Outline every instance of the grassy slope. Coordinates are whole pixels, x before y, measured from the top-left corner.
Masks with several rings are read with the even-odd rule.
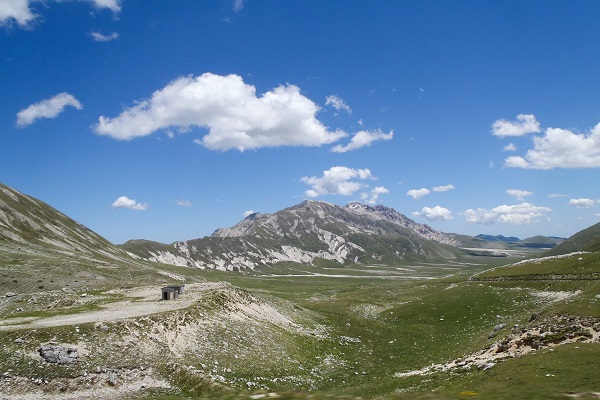
[[[577,233],[546,253],[548,255],[554,255],[565,254],[577,251],[600,252],[600,223],[598,223]]]
[[[524,266],[497,268],[486,274],[492,277],[511,277],[515,280],[495,281],[468,281],[463,274],[445,278],[443,272],[438,279],[391,280],[362,277],[343,278],[327,276],[301,277],[277,277],[254,274],[236,274],[188,269],[183,267],[162,267],[165,271],[187,276],[188,281],[225,280],[275,304],[297,318],[306,318],[327,328],[327,339],[289,333],[269,325],[236,323],[202,329],[199,333],[197,351],[176,359],[181,365],[196,366],[220,361],[219,373],[230,379],[230,375],[220,370],[227,366],[234,371],[239,382],[227,384],[233,392],[182,369],[173,370],[164,363],[170,351],[167,346],[143,359],[145,363],[152,363],[182,391],[171,393],[172,398],[196,397],[243,398],[255,393],[258,389],[247,390],[243,382],[287,376],[289,380],[269,384],[269,388],[289,398],[340,396],[371,398],[461,398],[471,394],[490,399],[519,398],[558,398],[568,391],[580,393],[600,390],[597,368],[586,367],[596,361],[600,345],[565,346],[553,351],[506,361],[489,370],[396,378],[393,373],[422,368],[433,363],[446,362],[478,351],[509,332],[509,328],[499,331],[495,339],[487,339],[495,324],[528,326],[531,313],[581,315],[600,318],[599,280],[560,280],[530,279],[531,275],[545,276],[559,271],[571,274],[599,272],[598,258],[593,254],[575,258]],[[140,350],[133,344],[120,346],[135,328],[142,335],[163,324],[175,324],[173,318],[193,320],[193,315],[219,315],[223,299],[218,295],[185,312],[113,324],[105,334],[86,323],[76,335],[72,327],[40,329],[36,332],[0,332],[0,339],[5,345],[0,371],[23,369],[36,377],[43,375],[42,370],[31,369],[26,357],[17,360],[12,352],[22,346],[31,353],[41,341],[54,337],[73,344],[82,339],[81,334],[98,341],[98,347],[106,357],[94,356],[78,366],[57,366],[52,368],[52,376],[75,375],[100,364],[114,370],[138,366]],[[570,292],[581,290],[579,296],[560,302],[543,302],[531,291]],[[290,265],[281,267],[289,272],[310,271],[312,267]],[[463,271],[471,273],[483,270],[484,265],[462,265]],[[330,274],[349,273],[342,268],[327,270]],[[13,344],[19,337],[26,338],[26,345]],[[537,379],[525,379],[526,373]],[[122,357],[109,357],[118,352]]]
[[[573,279],[590,278],[596,274],[600,273],[600,253],[590,253],[588,254],[575,254],[568,256],[542,258],[541,260],[534,259],[530,261],[525,261],[498,268],[492,269],[476,276],[477,279],[498,279],[502,278],[509,279],[513,278],[524,279],[529,276],[532,279],[538,278],[540,279],[555,276],[568,279],[571,274]]]
[[[305,308],[319,312],[340,335],[361,338],[361,343],[342,347],[340,354],[347,361],[346,368],[338,369],[331,382],[321,388],[323,393],[370,397],[388,397],[400,390],[410,390],[405,395],[394,394],[403,398],[427,397],[424,393],[436,390],[436,398],[452,398],[473,392],[484,398],[561,398],[566,391],[584,392],[600,390],[596,369],[578,367],[575,361],[582,354],[576,346],[567,346],[544,357],[530,356],[506,361],[490,371],[476,371],[466,374],[419,377],[395,379],[392,373],[421,368],[431,363],[448,361],[483,348],[493,342],[487,337],[497,323],[527,326],[532,313],[550,316],[556,314],[580,315],[600,318],[600,302],[596,296],[600,293],[600,284],[597,280],[571,281],[532,280],[494,282],[458,281],[383,282],[314,278],[309,278],[302,281],[234,276],[233,280],[235,284],[281,296]],[[556,362],[556,368],[548,371],[560,370],[561,377],[552,381],[557,384],[546,384],[551,380],[525,379],[512,368],[522,368],[526,371],[547,369]],[[566,302],[541,302],[532,292],[571,292],[581,290],[580,295]],[[589,350],[581,360],[584,365],[592,363],[600,349],[599,344],[584,346]],[[591,263],[583,271],[599,271],[598,265]],[[501,382],[514,382],[505,387]],[[509,333],[505,330],[498,335]]]

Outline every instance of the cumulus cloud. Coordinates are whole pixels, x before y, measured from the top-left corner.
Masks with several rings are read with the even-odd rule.
[[[597,202],[597,201],[590,199],[585,198],[582,198],[578,199],[570,199],[569,204],[569,205],[574,206],[578,208],[589,208],[594,207]]]
[[[372,175],[370,169],[355,169],[342,166],[337,166],[323,172],[323,176],[319,177],[314,176],[310,177],[302,177],[300,181],[312,187],[304,193],[308,197],[314,198],[323,195],[351,195],[366,186],[366,184],[357,180],[375,179]]]
[[[332,143],[348,135],[342,131],[330,131],[315,117],[320,108],[313,102],[301,94],[298,87],[290,84],[278,87],[258,97],[254,86],[244,83],[241,77],[236,75],[221,76],[209,73],[196,77],[189,76],[179,78],[154,93],[151,98],[123,111],[120,115],[114,118],[100,117],[95,129],[98,134],[106,135],[119,140],[127,140],[148,135],[158,130],[174,127],[183,130],[187,130],[192,127],[206,127],[209,132],[202,138],[194,141],[212,150],[253,149],[265,147],[292,146],[319,146]]]
[[[424,188],[420,188],[422,189],[413,189],[409,190],[406,194],[416,200],[417,200],[429,194],[431,190]]]
[[[420,212],[413,212],[413,216],[420,216],[428,220],[433,221],[445,221],[453,219],[452,212],[448,209],[440,206],[436,206],[432,208],[428,207],[424,207]]]
[[[91,32],[90,36],[96,41],[99,42],[108,42],[117,39],[120,35],[116,32],[112,32],[111,34],[105,35],[99,32]]]
[[[433,191],[436,192],[444,192],[455,189],[455,188],[452,184],[448,184],[450,185],[437,186],[433,188]]]
[[[345,111],[349,114],[353,113],[352,112],[351,108],[346,104],[344,100],[339,97],[334,95],[331,95],[326,97],[326,101],[325,105],[327,106],[331,106],[335,109],[339,111]]]
[[[188,200],[184,199],[183,199],[176,201],[176,204],[182,207],[188,207],[186,208],[192,207],[192,202]]]
[[[15,21],[21,28],[26,26],[36,18],[29,6],[29,0],[4,0],[0,2],[0,25],[8,25]]]
[[[543,137],[536,137],[533,139],[534,145],[533,149],[527,151],[524,157],[518,156],[512,156],[505,159],[505,166],[510,167],[529,169],[537,169],[546,170],[556,168],[595,168],[600,167],[600,123],[593,128],[589,134],[577,134],[570,131],[558,128],[548,128]]]
[[[257,213],[253,210],[248,210],[243,213],[244,218],[245,218],[251,215]]]
[[[67,106],[71,106],[79,110],[83,108],[80,102],[71,94],[64,92],[58,94],[51,98],[43,100],[19,111],[17,115],[17,127],[25,127],[34,123],[37,119],[44,118],[56,118]]]
[[[490,210],[482,208],[474,209],[467,209],[464,213],[467,222],[473,223],[484,224],[505,223],[521,225],[537,222],[539,218],[551,212],[551,208],[535,206],[529,203],[524,202],[516,205],[501,205]]]
[[[563,194],[551,194],[547,197],[552,198],[563,198],[568,197],[567,195]]]
[[[389,194],[389,190],[386,188],[382,186],[378,186],[373,189],[369,192],[362,193],[361,195],[361,199],[369,204],[376,204],[378,200],[380,195],[385,194]]]
[[[385,141],[393,139],[393,130],[386,134],[379,129],[374,131],[360,131],[354,134],[349,144],[345,145],[346,146],[338,145],[334,146],[331,150],[332,152],[343,153],[349,151],[358,149],[366,146],[370,146],[373,142],[378,141]]]
[[[518,121],[509,121],[502,119],[495,121],[492,125],[492,134],[499,137],[514,136],[523,136],[530,133],[540,132],[540,125],[533,114],[519,114],[516,119]]]
[[[138,203],[135,199],[130,199],[125,196],[121,196],[112,204],[112,208],[124,208],[137,211],[143,211],[147,210],[149,204],[143,203]]]
[[[533,193],[528,191],[516,189],[510,189],[506,191],[506,194],[512,197],[515,197],[517,200],[522,201],[528,196],[532,195]]]

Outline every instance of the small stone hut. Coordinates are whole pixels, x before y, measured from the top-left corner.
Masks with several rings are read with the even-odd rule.
[[[180,296],[179,295],[183,294],[185,289],[185,285],[169,285],[171,286],[166,286],[161,288],[162,293],[161,298],[163,300],[167,300],[176,299]]]

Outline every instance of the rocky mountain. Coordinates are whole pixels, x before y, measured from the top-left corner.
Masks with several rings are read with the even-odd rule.
[[[461,251],[453,246],[459,244],[453,237],[437,231],[426,225],[417,223],[398,212],[382,205],[370,206],[352,202],[344,207],[318,201],[306,201],[272,214],[254,213],[234,226],[217,230],[209,237],[175,243],[168,245],[141,240],[128,241],[121,247],[136,257],[157,262],[201,268],[232,270],[253,269],[283,262],[292,262],[319,265],[331,262],[342,264],[347,263],[381,263],[392,264],[404,261],[410,261],[455,258]]]

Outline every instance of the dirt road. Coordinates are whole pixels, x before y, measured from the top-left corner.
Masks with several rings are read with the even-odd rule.
[[[160,289],[156,287],[144,287],[128,289],[117,289],[105,292],[105,295],[118,294],[126,298],[102,306],[103,310],[90,311],[76,314],[58,315],[50,317],[19,317],[0,320],[0,330],[32,329],[39,328],[81,324],[93,322],[107,322],[159,313],[169,311],[186,308],[200,300],[205,291],[229,286],[225,283],[217,282],[215,283],[201,283],[186,285],[184,294],[175,300],[164,301],[160,299]]]

